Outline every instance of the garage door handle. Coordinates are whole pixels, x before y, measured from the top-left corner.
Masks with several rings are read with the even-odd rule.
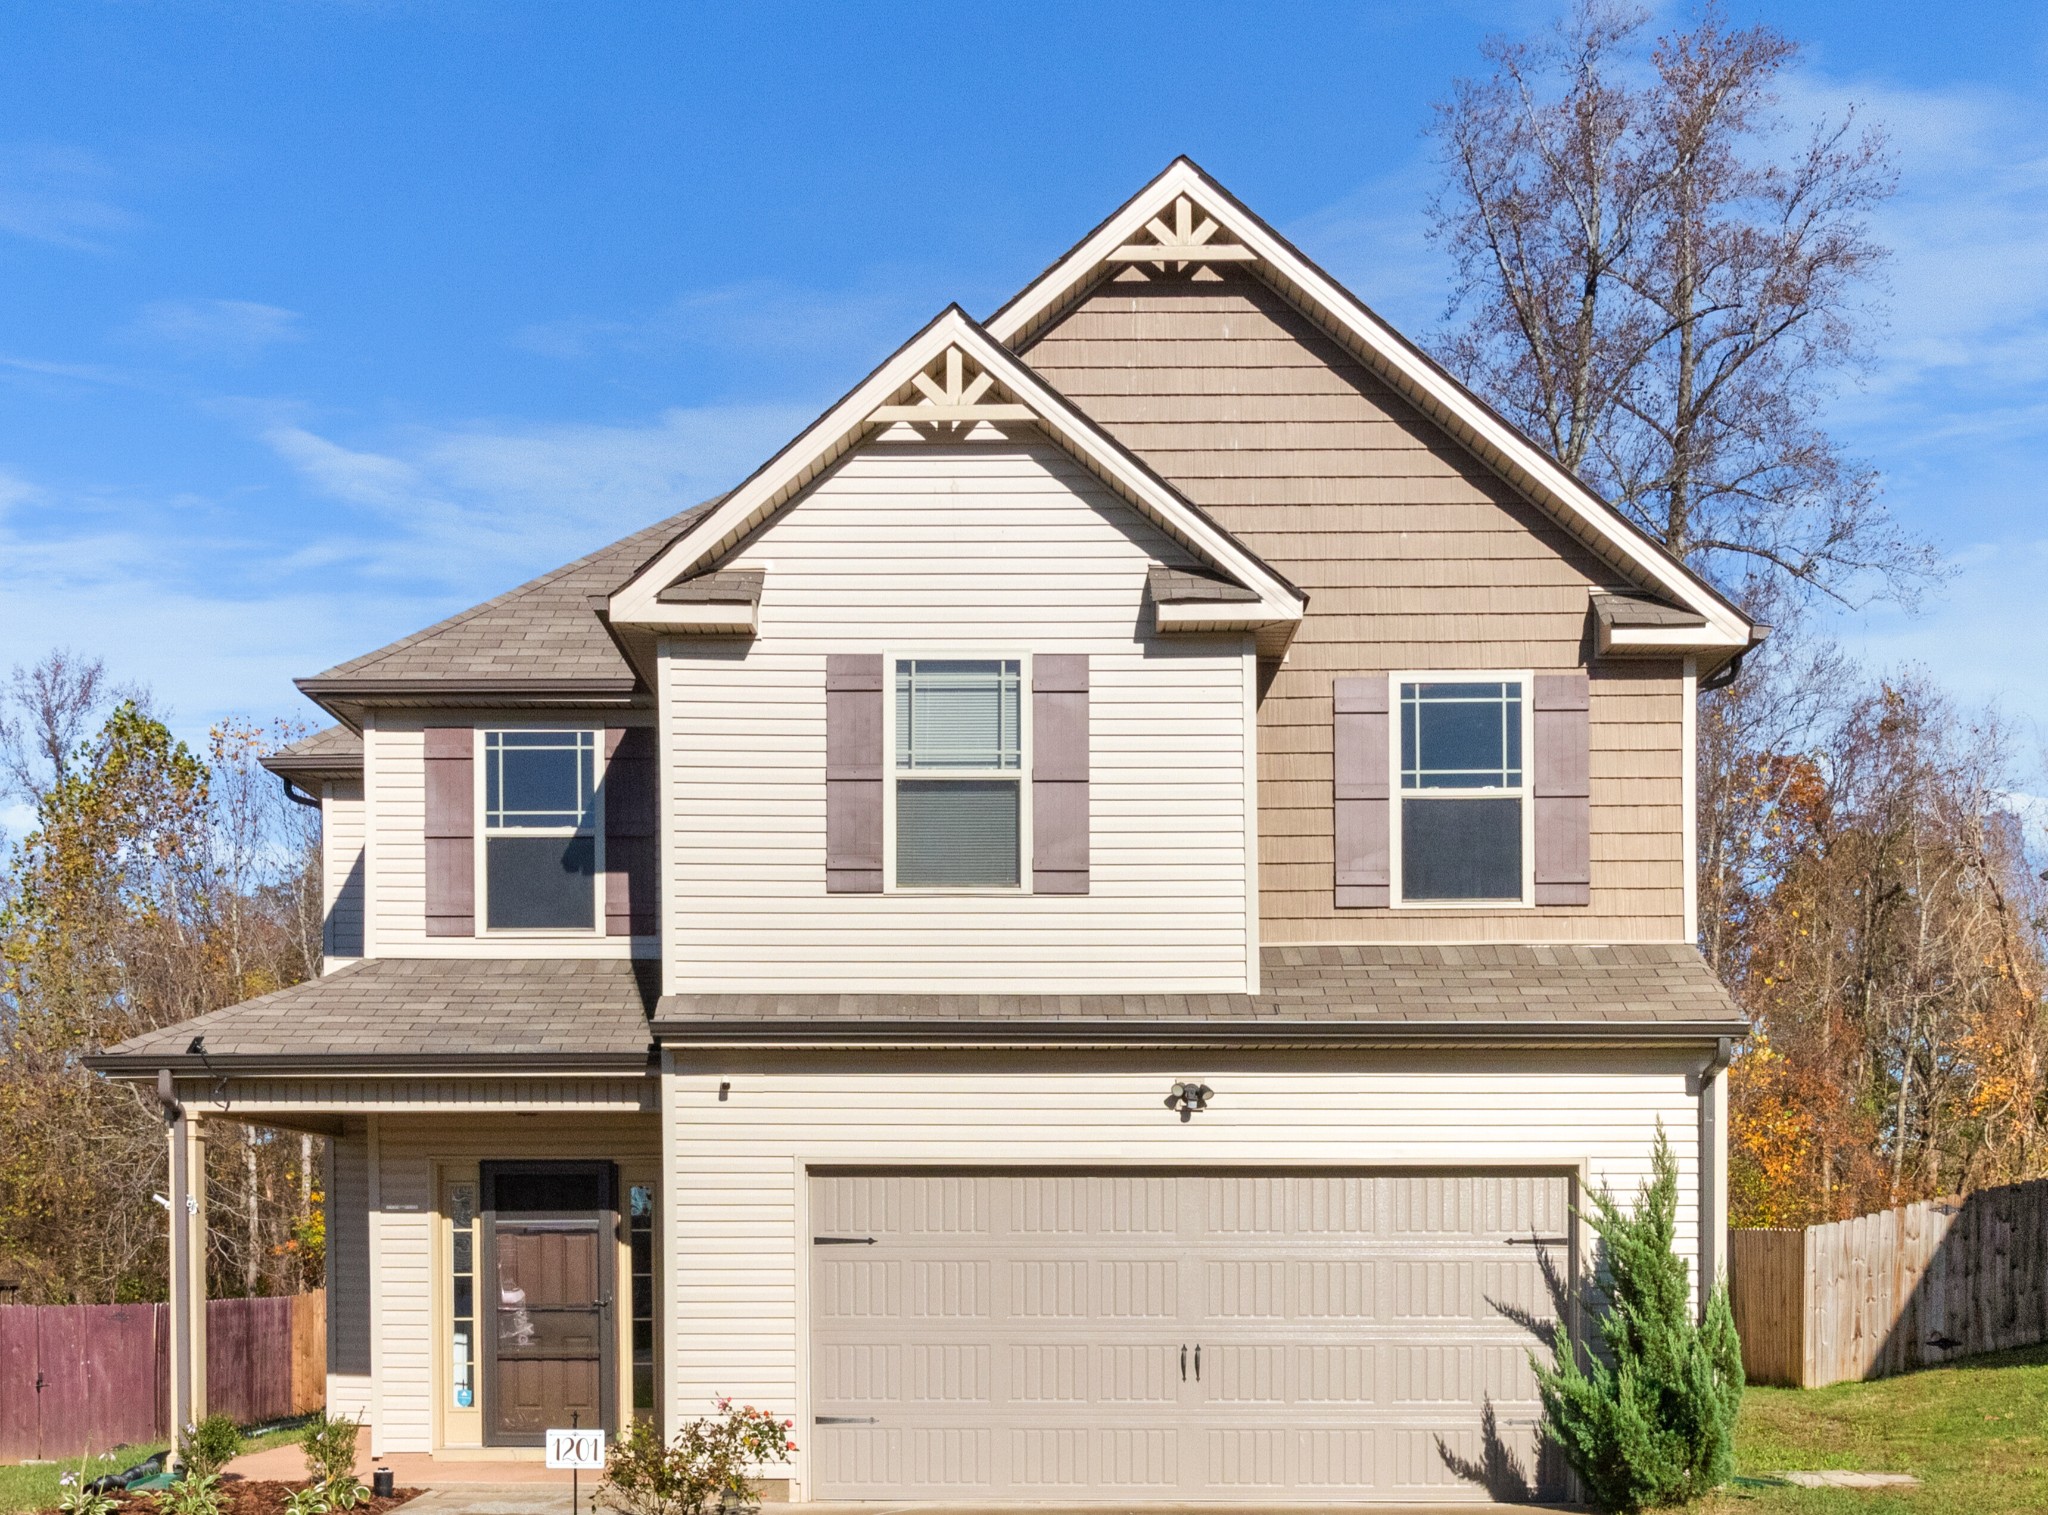
[[[814,1236],[814,1245],[876,1245],[876,1238],[869,1236]]]
[[[1180,1375],[1183,1382],[1187,1381],[1187,1348],[1184,1343],[1180,1348]]]
[[[1195,1378],[1198,1384],[1201,1380],[1201,1347],[1198,1343],[1195,1348],[1194,1357]]]
[[[870,1425],[878,1423],[875,1417],[863,1417],[815,1415],[813,1424],[824,1425]]]
[[[1564,1236],[1548,1237],[1509,1237],[1506,1244],[1517,1245],[1563,1246],[1568,1243],[1569,1238]]]

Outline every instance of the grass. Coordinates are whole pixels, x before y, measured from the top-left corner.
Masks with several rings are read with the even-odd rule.
[[[1875,1382],[1842,1384],[1816,1390],[1753,1388],[1746,1394],[1736,1439],[1741,1481],[1696,1507],[1695,1515],[1944,1515],[2003,1515],[2048,1510],[2048,1347],[2033,1347]],[[1910,1473],[1922,1479],[1922,1488],[1895,1491],[1811,1490],[1759,1482],[1783,1471],[1829,1469]]]
[[[65,1473],[79,1470],[79,1459],[50,1463],[0,1464],[0,1515],[55,1508],[62,1493],[59,1480]],[[157,1441],[113,1450],[106,1454],[86,1459],[84,1476],[88,1479],[123,1470],[168,1447],[166,1442]],[[297,1441],[303,1424],[296,1421],[248,1441],[244,1451],[257,1451]]]

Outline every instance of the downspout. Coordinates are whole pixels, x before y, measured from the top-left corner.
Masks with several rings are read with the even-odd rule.
[[[311,796],[297,788],[287,775],[278,775],[286,797],[294,803],[305,807],[319,809],[322,803],[320,799]]]
[[[1720,1278],[1719,1260],[1724,1246],[1719,1199],[1724,1135],[1720,1107],[1721,1076],[1732,1062],[1734,1038],[1723,1036],[1716,1040],[1715,1049],[1691,1081],[1698,1103],[1697,1175],[1699,1216],[1698,1307],[1703,1318],[1707,1302]]]

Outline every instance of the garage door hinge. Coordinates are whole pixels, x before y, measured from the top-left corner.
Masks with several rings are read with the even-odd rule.
[[[869,1236],[815,1236],[813,1240],[815,1245],[876,1245],[876,1238]]]
[[[875,1417],[814,1415],[814,1424],[823,1425],[870,1425],[878,1423]]]

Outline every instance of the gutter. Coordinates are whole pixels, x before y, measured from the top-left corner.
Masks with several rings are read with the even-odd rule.
[[[336,1055],[313,1053],[174,1055],[147,1052],[91,1054],[81,1060],[88,1069],[122,1080],[142,1080],[154,1069],[158,1080],[159,1099],[173,1074],[221,1079],[264,1075],[281,1076],[398,1076],[422,1073],[465,1074],[509,1073],[538,1078],[559,1073],[645,1075],[654,1065],[653,1050],[637,1053],[518,1052],[393,1054],[362,1051]]]
[[[1423,1047],[1448,1043],[1470,1046],[1527,1046],[1709,1043],[1729,1048],[1735,1030],[1727,1020],[1671,1022],[1549,1022],[1521,1025],[1459,1021],[1387,1023],[1235,1022],[1206,1023],[1017,1021],[995,1026],[924,1020],[848,1020],[831,1021],[655,1020],[651,1029],[664,1046],[864,1048],[1081,1047]]]

